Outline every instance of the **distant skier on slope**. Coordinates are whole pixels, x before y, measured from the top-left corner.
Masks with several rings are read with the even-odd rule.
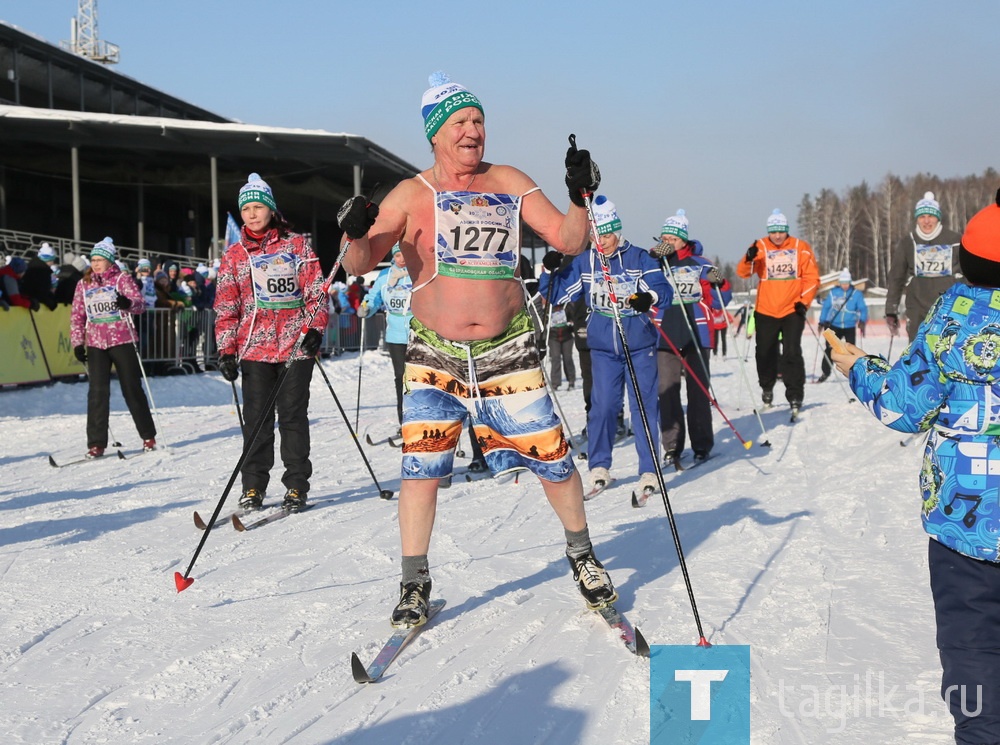
[[[763,404],[770,405],[773,401],[773,390],[779,374],[785,387],[785,396],[795,416],[804,399],[805,367],[801,346],[808,310],[819,288],[819,271],[811,246],[805,241],[790,235],[788,219],[776,208],[767,220],[767,236],[753,242],[737,266],[737,275],[745,279],[756,273],[760,279],[755,306],[754,319],[756,338],[756,362]]]

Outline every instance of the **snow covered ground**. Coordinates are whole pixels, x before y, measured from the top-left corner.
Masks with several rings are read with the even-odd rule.
[[[54,470],[45,455],[66,461],[85,452],[85,383],[0,392],[0,743],[425,743],[648,743],[649,661],[633,658],[596,615],[585,610],[569,575],[561,529],[535,481],[457,483],[441,495],[431,560],[436,592],[448,605],[375,686],[357,686],[350,677],[350,653],[370,662],[387,633],[399,572],[395,502],[381,501],[320,375],[312,386],[313,510],[243,535],[224,525],[211,533],[184,592],[177,594],[172,574],[185,571],[200,538],[191,511],[210,515],[239,457],[240,445],[230,386],[214,374],[151,380],[164,450],[123,461],[113,458]],[[771,448],[765,448],[735,356],[713,362],[715,393],[738,430],[755,445],[746,452],[719,416],[714,457],[702,467],[666,476],[701,617],[712,644],[751,644],[753,743],[949,743],[952,722],[938,695],[939,673],[916,488],[920,443],[900,447],[901,436],[880,426],[835,380],[808,387],[801,421],[791,426],[784,404],[762,414]],[[637,460],[631,440],[615,449],[617,485],[587,505],[592,536],[621,593],[620,605],[652,644],[694,644],[697,633],[662,504],[653,498],[642,511],[629,506]],[[396,429],[389,358],[370,352],[365,358],[360,433],[380,439]],[[324,362],[340,400],[353,418],[357,377],[356,355]],[[385,446],[366,449],[383,488],[398,490],[398,451]],[[117,390],[112,397],[112,431],[132,453],[140,443]],[[580,389],[560,396],[574,432],[584,425]],[[815,342],[805,333],[806,371],[813,373]],[[869,351],[887,351],[885,338],[865,340]],[[281,496],[280,469],[275,468],[271,501]],[[756,392],[752,355],[745,368]]]

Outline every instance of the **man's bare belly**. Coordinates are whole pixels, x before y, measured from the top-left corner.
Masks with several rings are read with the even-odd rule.
[[[488,339],[500,334],[524,305],[524,295],[520,283],[515,280],[472,280],[438,276],[426,286],[413,293],[411,301],[411,310],[420,322],[446,339],[461,342]]]

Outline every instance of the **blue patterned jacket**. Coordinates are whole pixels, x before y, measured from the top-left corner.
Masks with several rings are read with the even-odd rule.
[[[900,432],[930,431],[919,476],[924,530],[949,548],[974,558],[997,562],[1000,539],[1000,344],[1000,289],[955,284],[940,296],[909,347],[891,368],[883,358],[865,357],[854,364],[850,372],[850,385],[864,405],[884,424]]]

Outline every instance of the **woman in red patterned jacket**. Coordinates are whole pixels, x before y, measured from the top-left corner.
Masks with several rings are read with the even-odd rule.
[[[243,489],[239,505],[245,509],[259,509],[263,504],[274,460],[274,419],[277,412],[281,459],[285,468],[281,483],[287,488],[282,506],[293,511],[304,508],[312,474],[308,413],[309,391],[314,362],[327,322],[326,297],[322,290],[323,278],[319,263],[306,237],[293,232],[277,208],[270,186],[254,172],[239,192],[238,202],[243,223],[240,241],[227,248],[218,273],[215,305],[217,347],[220,355],[219,369],[225,379],[233,382],[242,370],[244,406],[244,446],[249,449],[241,472]],[[306,319],[318,308],[293,361],[287,365]],[[273,405],[266,412],[264,407],[286,364],[288,368]],[[262,416],[265,421],[253,443],[246,441]]]
[[[121,271],[115,263],[116,249],[111,238],[107,237],[95,245],[91,252],[90,265],[76,286],[71,312],[71,342],[77,359],[86,365],[89,382],[87,420],[88,459],[102,457],[107,446],[110,397],[110,371],[113,363],[117,372],[122,393],[143,443],[144,450],[154,450],[156,429],[141,381],[141,368],[135,345],[137,338],[134,324],[127,321],[126,314],[142,314],[145,306],[139,287],[129,273]]]

